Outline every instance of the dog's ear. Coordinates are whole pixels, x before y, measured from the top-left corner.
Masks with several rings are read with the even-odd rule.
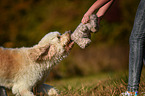
[[[48,49],[47,47],[47,51],[46,49],[45,51],[42,55],[41,53],[41,57],[40,55],[39,58],[36,60],[46,60],[49,59],[50,61],[55,54],[56,53],[56,49],[54,45],[50,45]]]
[[[31,59],[35,61],[38,60],[43,56],[41,55],[45,55],[45,54],[48,49],[49,51],[50,45],[41,46],[37,45],[33,47],[29,50],[29,55]]]
[[[38,59],[38,61],[50,59],[49,60],[54,56],[56,50],[55,49],[54,45],[46,45],[44,46],[35,46],[37,47],[33,46],[35,47],[30,50],[30,55],[31,59],[34,59],[32,60],[37,61]]]
[[[49,48],[47,56],[44,58],[49,58],[50,61],[51,59],[56,53],[56,49],[54,45],[51,45]]]

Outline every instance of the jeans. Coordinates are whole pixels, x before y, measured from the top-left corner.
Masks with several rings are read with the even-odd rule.
[[[141,73],[143,64],[143,60],[145,56],[145,0],[141,0],[137,10],[135,18],[133,27],[130,37],[129,42],[130,46],[129,59],[129,74],[128,85],[128,89],[126,90],[133,92],[138,91],[140,80]]]

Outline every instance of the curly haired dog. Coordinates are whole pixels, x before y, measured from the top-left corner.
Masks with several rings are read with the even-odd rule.
[[[48,96],[49,95],[57,95],[57,91],[51,86],[43,84],[43,83],[48,75],[50,70],[55,64],[59,63],[62,59],[66,57],[72,47],[74,42],[72,42],[70,38],[71,32],[67,32],[62,35],[61,36],[59,32],[51,32],[44,36],[40,42],[36,45],[32,47],[28,48],[22,47],[24,48],[13,48],[15,49],[9,48],[4,48],[0,47],[0,86],[3,86],[7,88],[12,88],[12,93],[16,95],[17,96],[34,96],[34,94],[32,91],[32,90],[35,86],[37,90],[36,94],[38,92],[46,92]]]

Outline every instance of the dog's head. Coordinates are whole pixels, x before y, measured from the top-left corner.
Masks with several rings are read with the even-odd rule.
[[[57,59],[62,59],[62,57],[64,57],[68,54],[74,43],[75,42],[71,41],[70,34],[71,36],[71,31],[68,31],[63,34],[62,35],[58,32],[52,32],[45,35],[38,44],[39,45],[34,46],[31,50],[30,53],[32,59],[33,57],[33,60],[51,60],[52,58]]]

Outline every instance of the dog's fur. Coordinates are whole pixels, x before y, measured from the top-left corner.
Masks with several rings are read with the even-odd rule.
[[[26,47],[20,48],[13,48],[15,49],[9,48],[4,48],[0,47],[0,86],[3,86],[7,88],[12,88],[12,92],[17,96],[21,95],[22,96],[34,96],[33,92],[31,92],[33,87],[37,86],[39,89],[39,84],[41,87],[41,89],[43,89],[43,85],[41,85],[45,80],[51,68],[65,57],[68,53],[73,44],[74,43],[70,41],[70,32],[67,32],[62,35],[61,36],[59,32],[53,32],[49,33],[44,37],[42,39],[38,44],[30,48],[24,48]],[[56,90],[54,89],[51,90],[55,93],[54,94],[57,94]],[[52,94],[51,92],[47,92],[48,96]],[[50,89],[53,87],[48,87],[50,88],[46,88],[46,89]]]

